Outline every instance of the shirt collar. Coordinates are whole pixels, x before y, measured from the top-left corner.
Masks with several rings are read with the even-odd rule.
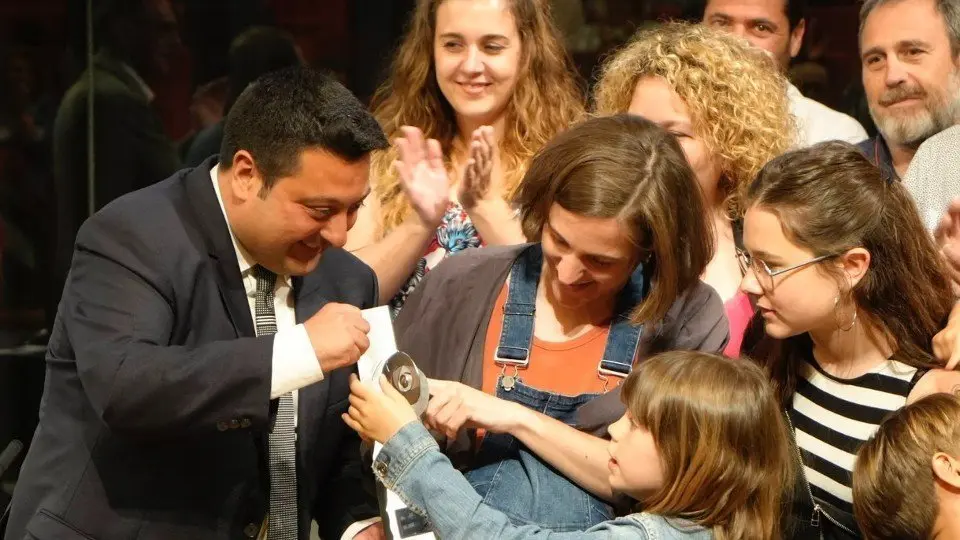
[[[239,244],[233,231],[226,213],[218,181],[219,165],[214,165],[210,172],[211,179],[222,214],[230,232],[231,240],[235,250],[241,276],[247,276],[251,268],[257,264],[254,258]],[[279,276],[277,277],[285,283],[287,282],[287,276]]]

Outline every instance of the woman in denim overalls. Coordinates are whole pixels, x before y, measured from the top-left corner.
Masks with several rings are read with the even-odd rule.
[[[518,247],[505,265],[503,253],[485,249],[454,257],[429,276],[398,319],[399,346],[410,353],[429,377],[459,380],[435,383],[424,423],[448,438],[448,454],[458,437],[469,432],[468,459],[461,461],[467,478],[486,503],[506,513],[516,524],[533,524],[559,531],[583,530],[614,517],[610,502],[615,498],[608,482],[606,442],[600,438],[570,429],[581,406],[616,387],[657,338],[681,349],[673,335],[698,333],[693,314],[682,329],[665,329],[666,315],[682,295],[695,286],[710,256],[712,243],[697,182],[674,138],[647,120],[624,115],[590,120],[557,137],[535,157],[521,187],[517,201],[526,235],[541,242]],[[688,348],[721,349],[726,336],[720,300],[712,292],[713,313],[708,334],[724,333],[721,339],[704,339]],[[558,344],[573,343],[595,332],[598,341],[565,355]],[[478,286],[493,269],[503,267],[490,286]],[[405,328],[418,326],[423,339],[411,340]],[[451,283],[462,283],[465,291],[438,289]],[[477,326],[463,322],[479,311]],[[462,341],[474,342],[467,350],[456,349]],[[621,404],[610,420],[623,413]]]

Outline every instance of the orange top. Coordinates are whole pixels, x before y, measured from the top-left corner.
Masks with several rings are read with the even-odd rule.
[[[588,393],[601,393],[605,390],[597,370],[606,345],[609,325],[590,330],[586,334],[565,342],[548,342],[534,337],[527,367],[518,369],[518,374],[524,385],[545,391],[572,396]],[[496,301],[489,323],[485,340],[482,390],[489,394],[496,394],[497,383],[502,368],[494,363],[496,352],[500,339],[507,293],[507,284],[505,283]],[[619,382],[618,378],[612,376],[606,390],[612,390]],[[513,374],[513,368],[508,366],[506,374]]]

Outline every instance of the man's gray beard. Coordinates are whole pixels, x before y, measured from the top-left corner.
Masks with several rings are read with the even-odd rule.
[[[877,112],[872,105],[869,107],[871,116],[885,140],[888,144],[916,148],[930,137],[960,122],[960,70],[956,70],[951,78],[949,87],[943,95],[946,99],[942,102],[936,103],[932,111],[928,103],[924,103],[924,108],[912,116],[907,117],[887,116]],[[931,98],[929,93],[926,98]]]

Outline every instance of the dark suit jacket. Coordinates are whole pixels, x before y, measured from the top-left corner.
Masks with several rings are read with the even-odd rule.
[[[268,511],[267,435],[275,409],[270,400],[272,336],[256,338],[234,248],[210,179],[213,157],[197,168],[181,171],[158,184],[120,198],[85,222],[78,235],[76,252],[47,353],[46,384],[40,411],[40,421],[15,491],[12,515],[6,538],[127,540],[220,539],[249,537]],[[309,538],[310,517],[316,517],[323,538],[337,538],[352,521],[377,515],[375,496],[361,487],[359,439],[339,418],[347,408],[349,368],[327,373],[324,381],[299,390],[297,452],[301,538]],[[304,321],[330,300],[370,308],[378,299],[375,274],[345,250],[327,249],[314,273],[293,280],[297,321]]]
[[[150,105],[141,86],[121,63],[105,50],[93,59],[94,103],[95,209],[99,209],[116,198],[164,179],[174,173],[180,166],[175,149]],[[52,313],[60,296],[69,266],[77,232],[88,215],[88,115],[89,71],[85,71],[64,96],[55,119],[53,133],[54,175],[57,206],[57,237],[55,278],[50,288]]]

